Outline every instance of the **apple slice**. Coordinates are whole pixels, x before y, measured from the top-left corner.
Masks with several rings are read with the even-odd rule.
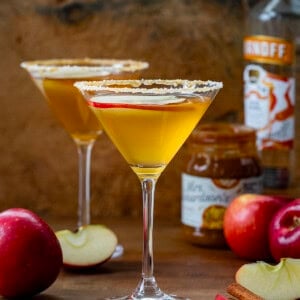
[[[266,300],[292,300],[300,298],[300,259],[284,258],[276,265],[271,265],[264,262],[259,262],[246,264],[240,267],[236,274],[236,281],[238,283]]]
[[[69,230],[62,230],[55,233],[61,246],[63,254],[63,263],[66,268],[88,268],[97,266],[107,261],[111,257],[115,250],[117,245],[117,238],[114,232],[103,225],[88,225],[80,227],[75,233]]]

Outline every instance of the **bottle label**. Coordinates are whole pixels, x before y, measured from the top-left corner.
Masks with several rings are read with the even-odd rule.
[[[268,149],[293,149],[294,131],[295,83],[295,79],[291,77],[290,78],[267,72],[263,67],[253,64],[249,64],[244,71],[244,102],[245,124],[257,130],[257,145],[259,150]]]
[[[234,197],[242,193],[260,193],[262,190],[262,176],[245,178],[246,179],[215,179],[195,176],[184,173],[182,175],[182,196],[181,219],[183,224],[193,227],[207,229],[223,229],[223,218],[226,208]]]
[[[294,47],[293,43],[284,39],[269,36],[259,35],[253,36],[248,36],[244,38],[244,59],[249,61],[253,61],[263,63],[271,64],[288,65],[294,63]]]

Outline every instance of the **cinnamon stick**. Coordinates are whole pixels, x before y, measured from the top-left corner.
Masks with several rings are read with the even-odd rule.
[[[235,282],[233,283],[231,283],[227,288],[227,293],[235,297],[239,300],[264,300],[263,298],[259,296],[247,289],[241,285]]]

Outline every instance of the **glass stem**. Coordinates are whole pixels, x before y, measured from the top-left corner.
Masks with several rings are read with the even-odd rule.
[[[141,181],[143,197],[143,248],[142,271],[142,277],[140,282],[133,296],[138,298],[142,296],[155,297],[160,296],[162,293],[158,287],[155,279],[153,273],[154,266],[153,257],[153,225],[154,203],[154,196],[155,190],[156,178],[142,178]]]
[[[78,159],[79,174],[78,191],[78,220],[77,224],[78,228],[86,225],[90,224],[90,176],[91,158],[91,154],[94,143],[94,141],[86,143],[78,142],[77,141]]]
[[[155,180],[151,178],[152,179],[145,179],[142,181],[143,201],[143,255],[142,276],[145,278],[149,278],[153,276],[153,222],[154,206],[154,202],[155,184],[156,184]]]

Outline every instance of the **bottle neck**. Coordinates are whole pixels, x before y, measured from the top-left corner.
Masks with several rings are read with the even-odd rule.
[[[296,29],[299,26],[295,26],[296,18],[292,18],[292,13],[295,15],[292,4],[290,2],[293,0],[270,0],[268,1],[259,2],[258,5],[254,6],[248,14],[246,18],[245,30],[244,35],[249,36],[255,35],[268,36],[270,37],[283,39],[291,43],[295,40],[295,36],[297,36]]]
[[[260,2],[250,10],[250,16],[255,18],[262,22],[266,22],[271,21],[274,19],[280,19],[284,22],[288,22],[292,19],[299,19],[300,13],[300,0],[271,0],[267,1]]]
[[[300,14],[300,0],[280,0],[282,1],[277,1],[279,2],[277,7],[275,7],[275,10],[277,10],[279,14],[280,14],[285,17],[290,18],[299,18]]]
[[[268,14],[269,14],[275,11],[276,11],[276,10],[281,3],[283,1],[279,0],[271,0],[271,2],[270,0],[266,6],[265,5],[264,12]]]

